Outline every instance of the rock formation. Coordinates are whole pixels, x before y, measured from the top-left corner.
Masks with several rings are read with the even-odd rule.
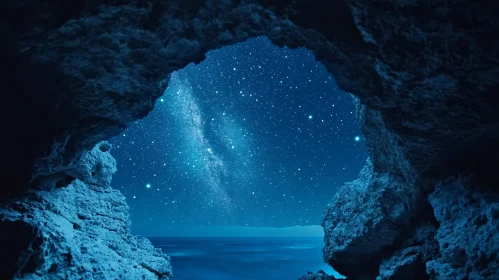
[[[82,160],[76,169],[68,171],[67,174],[79,174],[69,185],[53,189],[47,188],[29,191],[25,198],[16,201],[0,210],[0,234],[2,242],[2,259],[10,261],[3,263],[0,272],[0,278],[5,279],[13,274],[15,278],[36,279],[170,279],[172,274],[169,258],[151,245],[147,238],[130,235],[131,225],[125,198],[120,192],[109,187],[112,175],[116,170],[116,162],[109,153],[110,145],[103,142],[84,155]]]
[[[335,280],[337,279],[332,276],[327,275],[324,271],[320,270],[316,273],[310,272],[308,272],[308,274],[297,279],[300,280]]]
[[[438,242],[439,255],[435,258],[431,258],[427,263],[427,272],[431,277],[441,279],[458,279],[464,276],[470,279],[499,279],[499,195],[492,193],[484,193],[477,191],[475,186],[471,183],[469,178],[458,177],[440,182],[436,187],[434,192],[429,197],[429,201],[433,208],[439,225],[435,238]]]
[[[77,246],[87,241],[81,229],[66,227],[72,223],[82,226],[91,221],[103,240],[110,234],[121,234],[119,250],[143,248],[135,238],[124,239],[128,232],[127,222],[116,224],[115,232],[97,224],[126,210],[122,197],[110,188],[103,177],[95,177],[95,173],[111,174],[112,166],[98,166],[92,153],[94,145],[124,130],[129,123],[146,115],[167,86],[169,74],[192,62],[199,63],[208,50],[239,42],[253,36],[266,35],[277,45],[309,48],[331,73],[340,87],[360,98],[357,111],[370,157],[358,180],[347,184],[335,197],[326,211],[323,223],[326,231],[324,259],[349,278],[388,279],[422,276],[433,279],[465,278],[474,279],[493,279],[497,262],[497,204],[498,182],[495,170],[499,164],[499,106],[495,94],[499,89],[499,26],[496,13],[499,4],[488,1],[350,1],[192,0],[182,0],[48,1],[5,0],[0,3],[1,56],[0,73],[5,98],[1,111],[4,124],[1,202],[3,232],[13,250],[2,252],[3,276],[21,270],[26,274],[50,270],[51,258],[39,255],[41,243],[53,246],[52,253],[71,249],[71,255],[57,254],[62,264],[52,269],[59,275],[86,267],[95,253],[90,247],[84,255]],[[78,212],[84,205],[71,204],[75,197],[94,197],[98,194],[105,214],[79,222]],[[115,272],[100,262],[95,269],[115,279],[129,266],[116,263]],[[148,263],[135,269],[157,276],[169,271]],[[141,253],[122,261],[139,264]],[[50,208],[68,211],[71,215],[64,218]],[[161,259],[160,254],[146,248],[142,252]],[[59,237],[46,237],[56,231]]]

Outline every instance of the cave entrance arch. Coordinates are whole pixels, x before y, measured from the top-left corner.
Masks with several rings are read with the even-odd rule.
[[[312,235],[323,230],[319,226],[322,213],[338,188],[345,182],[355,179],[367,157],[355,112],[356,98],[339,90],[334,80],[325,67],[317,62],[312,52],[304,49],[278,48],[266,37],[258,37],[208,53],[206,60],[197,65],[192,64],[172,74],[168,87],[163,95],[156,100],[155,109],[145,118],[134,123],[125,131],[111,141],[118,166],[112,185],[124,193],[131,208],[133,233],[152,237],[171,236],[224,236],[245,227],[252,227],[238,234],[260,236],[266,227],[316,226],[303,229],[274,229],[275,233],[267,232],[267,235]],[[316,248],[317,257],[320,261],[320,248]]]
[[[60,1],[41,1],[14,5],[9,1],[2,2],[3,36],[1,73],[10,101],[3,103],[6,116],[19,116],[16,122],[7,121],[4,129],[17,137],[4,137],[6,152],[4,159],[2,200],[22,194],[32,177],[33,187],[56,181],[55,186],[64,187],[69,180],[65,173],[77,166],[79,157],[98,143],[120,133],[130,123],[146,115],[165,88],[165,74],[178,70],[189,63],[202,61],[206,51],[265,34],[277,45],[300,46],[313,50],[317,58],[324,63],[342,88],[359,96],[363,104],[363,125],[375,171],[374,178],[391,178],[411,194],[405,195],[378,184],[384,192],[380,199],[400,198],[402,211],[395,216],[387,215],[385,209],[377,209],[383,222],[379,226],[366,229],[359,239],[347,244],[352,254],[337,256],[353,266],[347,269],[350,277],[359,274],[358,257],[371,257],[357,250],[366,239],[392,243],[406,228],[414,225],[405,218],[413,214],[419,203],[418,195],[431,191],[436,180],[461,173],[473,173],[492,182],[497,160],[490,152],[497,134],[497,103],[493,93],[497,92],[496,69],[497,54],[489,43],[489,38],[497,38],[496,16],[486,2],[435,3],[431,8],[420,2],[402,3],[398,2],[388,3],[353,1],[318,2],[296,1],[263,1],[108,1],[97,4],[91,1],[78,5],[61,5]],[[453,267],[445,261],[455,251],[450,246],[434,267]],[[378,241],[369,253],[378,256],[383,250]],[[421,178],[429,183],[422,187],[417,184]],[[341,241],[345,236],[336,231],[335,236]],[[479,15],[472,11],[491,11]],[[378,270],[367,273],[374,278]],[[476,25],[477,15],[482,24]],[[453,193],[444,191],[442,196]]]

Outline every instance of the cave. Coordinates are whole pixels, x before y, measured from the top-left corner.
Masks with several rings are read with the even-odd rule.
[[[128,208],[122,194],[108,186],[117,166],[104,141],[121,133],[130,123],[147,115],[168,85],[169,74],[191,63],[200,63],[209,50],[265,35],[277,46],[309,48],[331,74],[340,88],[358,97],[357,115],[370,158],[357,179],[343,186],[326,209],[322,225],[325,232],[324,260],[349,279],[401,279],[409,275],[424,275],[430,279],[499,279],[497,253],[499,249],[499,201],[495,166],[499,158],[499,105],[493,94],[499,89],[498,70],[499,25],[494,12],[497,4],[473,1],[398,1],[390,3],[377,1],[230,1],[90,1],[78,4],[67,4],[54,0],[40,2],[8,0],[0,4],[0,25],[2,40],[0,74],[6,100],[2,102],[3,146],[7,148],[2,162],[1,227],[17,233],[0,242],[6,242],[16,236],[14,255],[19,253],[16,270],[12,255],[1,255],[10,260],[2,265],[2,276],[26,278],[49,274],[53,279],[77,277],[82,278],[170,279],[172,275],[169,258],[153,247],[146,238],[131,235]],[[36,246],[43,261],[30,262],[27,268],[21,265],[29,249],[34,227],[39,235],[51,237]],[[323,273],[311,273],[303,279],[324,279]]]

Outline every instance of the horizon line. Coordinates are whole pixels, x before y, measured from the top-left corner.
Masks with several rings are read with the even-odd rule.
[[[238,238],[324,238],[320,236],[268,236],[191,236],[147,236],[138,234],[135,236],[140,236],[148,238],[233,238],[231,237]]]
[[[156,228],[156,230],[150,231],[132,231],[132,234],[139,235],[146,237],[169,237],[173,238],[176,237],[180,238],[185,237],[265,237],[324,237],[324,230],[322,226],[317,225],[304,226],[298,225],[290,227],[261,227],[239,226],[213,226],[171,227]]]

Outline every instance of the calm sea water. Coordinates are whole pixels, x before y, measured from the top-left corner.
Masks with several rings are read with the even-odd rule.
[[[322,256],[323,238],[249,238],[241,237],[239,238],[150,238],[154,246],[160,248],[167,254],[171,256],[174,276],[175,280],[237,280],[276,279],[296,279],[310,271],[323,270],[330,274],[336,273],[330,267],[323,263]]]

